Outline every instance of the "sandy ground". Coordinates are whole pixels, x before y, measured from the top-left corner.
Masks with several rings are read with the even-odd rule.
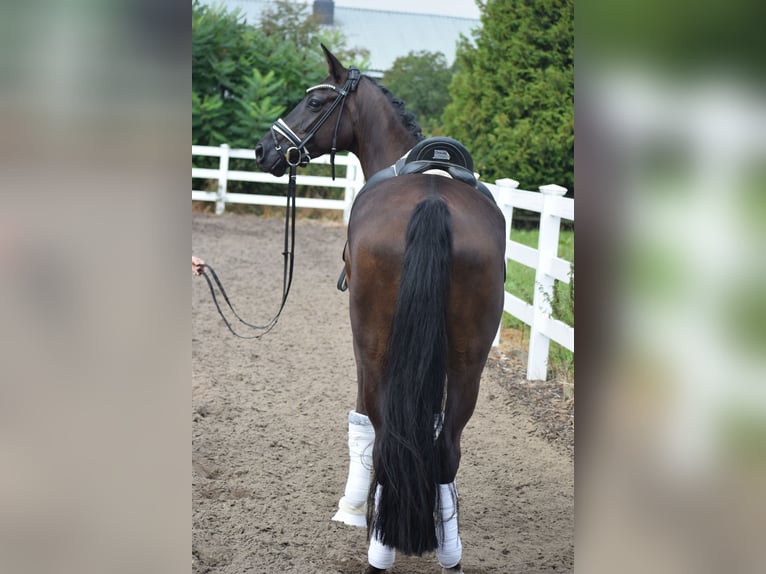
[[[231,336],[217,315],[203,277],[192,277],[192,389],[193,573],[360,573],[366,563],[365,530],[330,521],[345,484],[347,465],[347,412],[354,404],[356,388],[347,295],[335,289],[346,232],[342,224],[299,218],[294,281],[291,294],[278,326],[262,339],[244,341]],[[464,433],[458,483],[460,495],[460,530],[464,547],[463,564],[466,574],[572,572],[574,555],[573,407],[563,402],[555,384],[527,384],[517,351],[501,346],[487,362],[476,412]],[[222,216],[192,214],[192,252],[213,264],[241,316],[253,322],[266,322],[278,308],[282,280],[283,220],[230,213]],[[432,554],[417,558],[400,556],[390,573],[439,574],[440,570]]]

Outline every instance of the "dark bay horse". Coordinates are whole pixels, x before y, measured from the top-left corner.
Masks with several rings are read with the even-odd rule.
[[[281,176],[290,165],[303,165],[313,156],[347,150],[358,156],[368,183],[353,203],[344,255],[358,383],[356,406],[349,414],[349,477],[335,520],[369,528],[368,573],[383,572],[393,565],[396,550],[411,556],[434,551],[445,573],[461,573],[462,544],[458,533],[456,476],[461,458],[460,437],[476,406],[480,378],[501,318],[504,296],[505,228],[503,215],[491,198],[464,181],[434,173],[412,173],[393,176],[392,165],[423,139],[413,115],[390,92],[354,68],[346,68],[322,45],[330,73],[322,84],[309,88],[304,99],[283,119],[278,120],[255,148],[259,169]]]

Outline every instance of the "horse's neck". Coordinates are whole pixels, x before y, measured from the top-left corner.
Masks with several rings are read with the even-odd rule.
[[[358,155],[366,180],[379,171],[392,165],[413,147],[417,140],[410,134],[405,132],[395,139],[391,139],[377,129],[376,125],[364,130],[368,134],[359,139],[356,154]]]
[[[352,150],[359,158],[366,180],[379,171],[392,165],[417,143],[417,138],[405,128],[389,101],[381,94],[380,99],[366,102],[366,106],[355,123],[356,138],[356,149]]]

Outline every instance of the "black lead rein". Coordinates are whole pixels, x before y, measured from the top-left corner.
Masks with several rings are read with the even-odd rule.
[[[297,164],[290,163],[290,169],[285,216],[285,235],[283,256],[284,260],[283,269],[283,287],[281,304],[275,316],[265,325],[256,325],[248,322],[241,318],[234,308],[222,284],[215,271],[209,264],[205,263],[200,272],[207,282],[215,305],[218,312],[229,331],[237,337],[244,339],[259,339],[275,327],[285,306],[292,282],[294,265],[295,228],[296,212],[296,170]],[[252,335],[242,335],[236,332],[222,310],[217,297],[213,283],[217,286],[226,304],[238,321],[247,327],[263,332]],[[204,270],[210,270],[210,277]]]
[[[335,180],[335,156],[337,135],[347,96],[356,89],[362,76],[358,68],[351,67],[345,84],[342,89],[327,83],[307,88],[306,93],[319,89],[330,89],[337,93],[336,98],[314,125],[302,139],[280,118],[272,125],[271,131],[276,151],[282,151],[275,132],[277,132],[293,144],[284,154],[284,158],[290,168],[285,219],[285,236],[283,282],[283,292],[281,304],[275,316],[265,325],[254,325],[242,319],[235,310],[213,268],[206,264],[200,271],[207,281],[215,305],[226,326],[233,335],[245,339],[257,339],[269,332],[277,323],[287,300],[293,278],[296,210],[296,167],[308,164],[310,157],[306,148],[307,144],[339,105],[340,107],[333,135],[331,155],[332,176]],[[235,331],[221,309],[214,288],[214,281],[229,308],[239,322],[250,328],[264,332],[252,335],[241,335]],[[209,269],[212,276],[212,281],[205,272],[205,268]]]

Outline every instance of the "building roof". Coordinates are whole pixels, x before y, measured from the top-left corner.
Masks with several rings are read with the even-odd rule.
[[[461,34],[470,39],[472,30],[480,26],[479,20],[446,16],[348,8],[335,6],[335,25],[341,26],[348,39],[348,45],[366,48],[370,51],[370,69],[377,71],[385,71],[390,69],[395,59],[412,51],[442,52],[450,66],[454,61],[457,43]]]
[[[365,72],[384,72],[390,69],[395,59],[406,55],[411,52],[427,51],[444,53],[448,66],[454,62],[457,43],[461,35],[472,40],[472,30],[481,27],[481,20],[448,16],[343,7],[335,5],[334,10],[334,26],[341,27],[347,39],[348,46],[354,48],[364,48],[370,51],[370,68]],[[222,0],[223,5],[230,9],[239,8],[248,23],[258,25],[262,13],[273,3],[268,0]],[[206,4],[220,3],[213,0],[200,0]]]

